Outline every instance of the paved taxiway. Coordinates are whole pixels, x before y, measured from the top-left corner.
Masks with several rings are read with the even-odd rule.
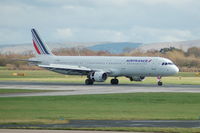
[[[200,128],[200,120],[72,120],[68,122],[70,123],[62,124],[49,124],[41,125],[43,124],[37,125],[19,125],[13,124],[5,125],[7,124],[1,125],[0,124],[0,128],[18,128],[29,127],[48,128],[85,128],[89,128],[108,127],[154,127],[173,128]]]
[[[65,130],[29,130],[15,129],[0,129],[0,133],[132,133],[130,132],[121,132],[107,131],[79,131]],[[136,133],[135,131],[134,133]],[[141,131],[140,133],[142,133]]]
[[[20,89],[30,89],[51,90],[55,90],[51,92],[27,93],[7,94],[0,94],[0,97],[7,97],[28,96],[54,96],[69,95],[73,95],[94,94],[101,94],[120,93],[126,93],[147,92],[185,92],[196,93],[200,93],[200,85],[170,85],[158,86],[154,84],[121,84],[117,85],[103,84],[97,84],[89,86],[82,84],[74,84],[64,83],[34,82],[0,82],[0,88],[7,89],[5,88]]]

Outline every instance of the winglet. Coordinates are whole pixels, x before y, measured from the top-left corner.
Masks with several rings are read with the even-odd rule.
[[[54,55],[52,53],[46,44],[44,44],[40,37],[39,36],[39,35],[35,29],[33,29],[35,28],[31,29],[33,41],[33,45],[38,55]]]

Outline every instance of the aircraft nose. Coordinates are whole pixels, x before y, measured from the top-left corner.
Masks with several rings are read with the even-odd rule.
[[[179,71],[179,68],[176,66],[174,66],[173,70],[176,75]]]

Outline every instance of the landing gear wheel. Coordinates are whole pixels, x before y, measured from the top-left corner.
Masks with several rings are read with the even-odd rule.
[[[86,85],[93,85],[94,81],[91,79],[86,79],[85,82]]]
[[[158,83],[158,86],[162,86],[163,84],[160,80]]]
[[[157,77],[158,82],[158,86],[162,86],[163,84],[161,80],[162,77],[160,76]]]
[[[113,85],[117,85],[119,82],[119,80],[117,79],[111,79],[111,84]]]

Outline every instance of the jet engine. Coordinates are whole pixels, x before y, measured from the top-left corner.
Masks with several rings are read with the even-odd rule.
[[[90,74],[89,77],[91,79],[94,81],[99,82],[104,82],[107,78],[108,77],[107,73],[103,72],[94,72]]]
[[[130,81],[142,81],[146,78],[143,76],[132,76],[134,77],[129,77],[130,79]]]

